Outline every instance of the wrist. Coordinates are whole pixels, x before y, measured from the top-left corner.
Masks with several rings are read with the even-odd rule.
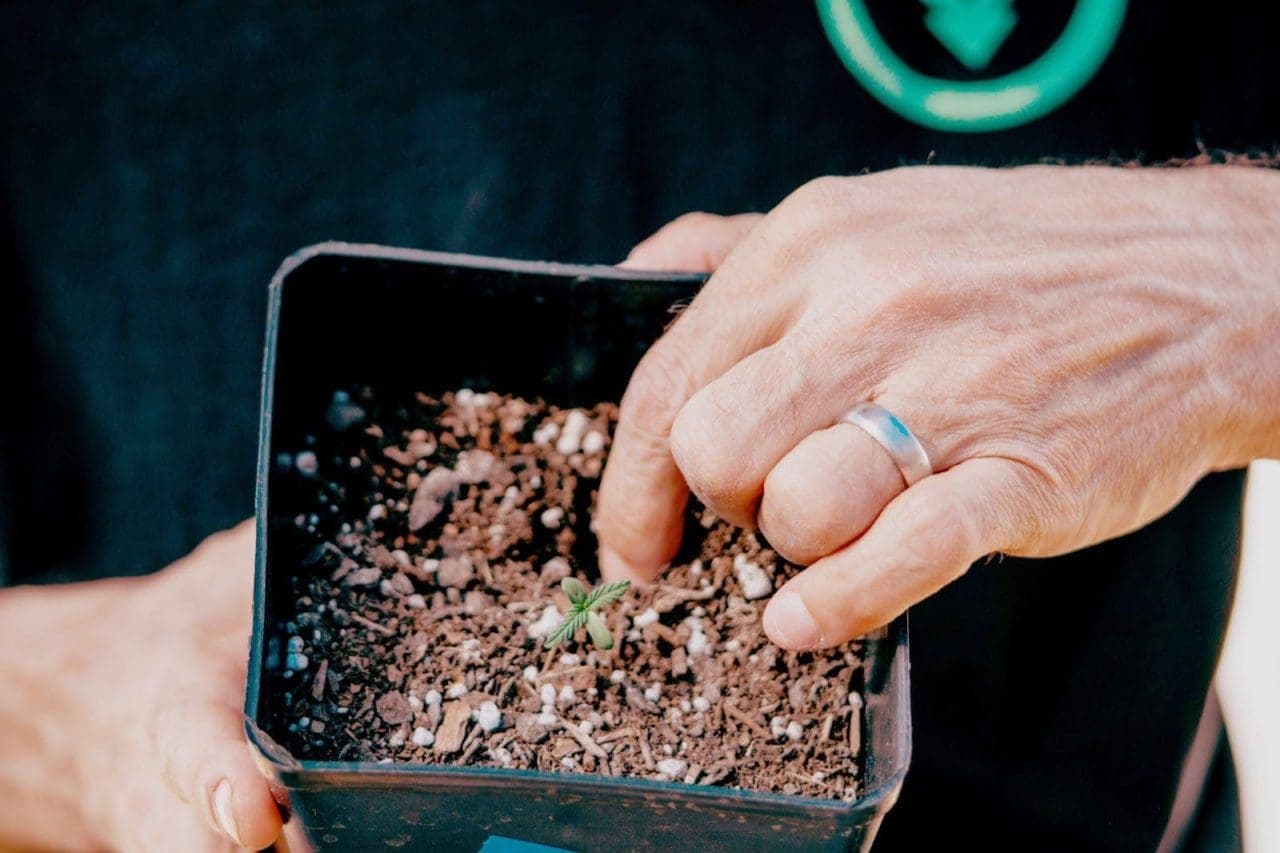
[[[1211,395],[1210,442],[1216,449],[1213,468],[1220,470],[1242,467],[1259,458],[1280,457],[1280,171],[1242,166],[1217,166],[1204,169],[1208,236],[1221,242],[1223,248],[1211,254],[1221,266],[1218,281],[1209,286],[1222,287],[1224,298],[1217,318],[1206,317],[1206,324],[1217,321],[1213,344],[1204,351],[1205,372],[1215,393]]]

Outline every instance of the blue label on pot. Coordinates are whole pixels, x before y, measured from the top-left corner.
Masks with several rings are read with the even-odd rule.
[[[479,853],[572,853],[572,851],[500,836],[490,836],[480,848]]]

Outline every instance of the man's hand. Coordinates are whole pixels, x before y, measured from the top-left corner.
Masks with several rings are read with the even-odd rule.
[[[189,556],[152,577],[0,591],[0,785],[0,842],[45,849],[202,850],[261,848],[271,844],[280,832],[280,815],[267,782],[255,766],[243,733],[242,711],[252,595],[253,527],[249,522],[210,538]]]
[[[1048,167],[995,170],[924,167],[853,178],[824,178],[800,188],[761,221],[684,217],[635,249],[629,267],[717,269],[705,289],[640,363],[626,394],[598,505],[603,573],[647,582],[677,550],[686,486],[721,517],[760,529],[782,556],[810,567],[774,595],[763,626],[779,645],[797,650],[832,646],[874,629],[964,573],[971,563],[993,552],[1048,557],[1131,531],[1169,510],[1202,475],[1280,451],[1280,176],[1239,166],[1160,170]],[[908,488],[885,450],[864,432],[837,419],[862,400],[877,402],[901,418],[925,444],[937,473]]]

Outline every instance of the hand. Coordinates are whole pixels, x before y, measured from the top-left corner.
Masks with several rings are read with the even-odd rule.
[[[18,588],[0,593],[0,636],[9,651],[0,653],[0,671],[16,689],[0,700],[0,751],[25,769],[21,778],[0,778],[0,847],[9,835],[17,844],[56,849],[212,850],[267,847],[280,834],[280,814],[267,782],[254,764],[243,731],[243,703],[252,596],[253,528],[249,522],[210,538],[187,557],[152,577],[39,588]]]
[[[1280,216],[1277,175],[1243,167],[1152,169],[1041,167],[1000,170],[923,167],[852,178],[825,178],[803,186],[744,234],[742,220],[681,219],[635,249],[627,264],[670,269],[691,261],[717,270],[699,296],[641,362],[628,388],[598,504],[602,572],[642,583],[653,578],[677,548],[686,486],[721,517],[759,529],[782,556],[809,567],[773,596],[763,626],[774,641],[793,650],[828,647],[866,633],[962,575],[973,562],[993,552],[1048,557],[1139,528],[1171,508],[1202,475],[1280,451]],[[900,417],[924,443],[937,472],[908,489],[884,449],[860,429],[837,420],[860,401],[875,401]]]

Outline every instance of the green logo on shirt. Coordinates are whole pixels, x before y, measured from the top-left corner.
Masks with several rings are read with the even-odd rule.
[[[862,0],[817,0],[819,14],[828,36],[841,60],[855,77],[878,100],[905,117],[930,128],[958,132],[995,131],[1023,124],[1049,113],[1076,94],[1094,74],[1112,48],[1124,16],[1126,0],[1079,0],[1064,30],[1044,54],[1022,68],[999,77],[973,81],[957,81],[925,75],[911,68],[885,43]],[[965,67],[975,72],[987,66],[1018,22],[1012,0],[923,0],[927,30]]]

